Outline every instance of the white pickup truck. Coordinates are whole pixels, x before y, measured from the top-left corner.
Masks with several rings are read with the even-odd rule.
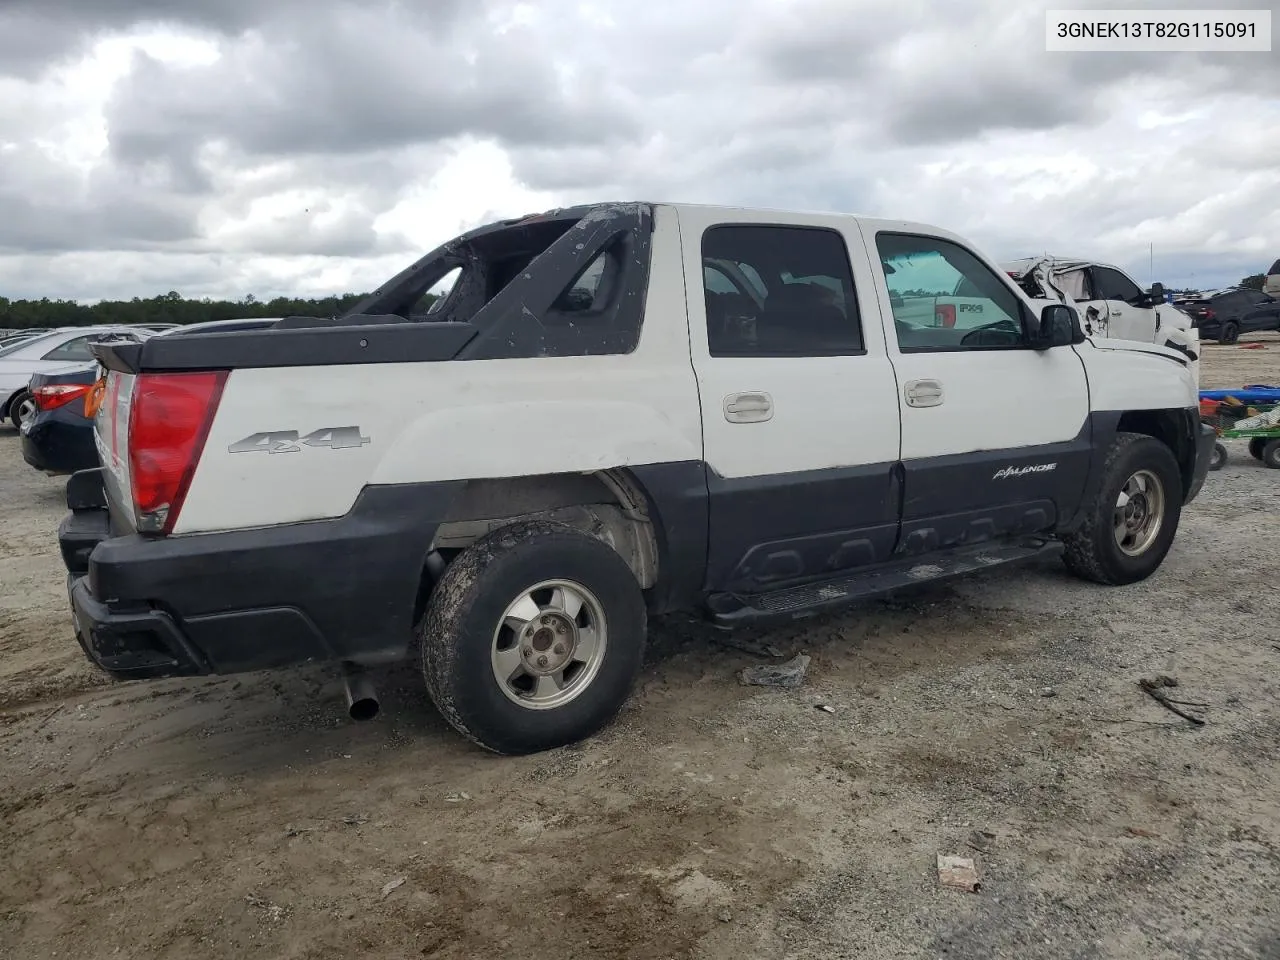
[[[94,347],[106,373],[95,427],[103,468],[73,475],[60,537],[77,637],[89,659],[118,677],[226,673],[326,660],[344,667],[353,716],[377,712],[365,665],[413,658],[434,701],[457,730],[498,753],[534,752],[592,735],[616,713],[640,670],[649,614],[696,609],[723,626],[807,617],[895,589],[1058,551],[1074,573],[1105,585],[1129,584],[1151,575],[1171,548],[1182,507],[1202,488],[1214,437],[1197,419],[1197,393],[1183,354],[1151,344],[1087,341],[1072,308],[1058,302],[1038,310],[1004,272],[960,237],[920,223],[638,202],[578,207],[480,227],[429,253],[340,319],[289,318],[264,331],[157,336],[141,344]],[[986,322],[973,328],[935,326],[897,315],[888,276],[928,269],[945,290],[967,280],[983,303]],[[459,278],[438,308],[422,313],[425,293],[454,271]]]
[[[1086,335],[1094,339],[1118,339],[1160,344],[1181,352],[1188,357],[1194,379],[1199,383],[1199,336],[1192,317],[1175,305],[1165,302],[1164,285],[1157,283],[1144,292],[1136,281],[1117,266],[1078,258],[1044,256],[1003,263],[1002,267],[1038,305],[1043,302],[1064,302],[1077,308]]]

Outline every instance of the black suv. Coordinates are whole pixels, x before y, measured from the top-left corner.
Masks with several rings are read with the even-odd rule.
[[[1241,334],[1280,330],[1280,300],[1267,294],[1247,288],[1236,287],[1205,294],[1200,294],[1176,300],[1175,305],[1187,313],[1198,331],[1201,340],[1216,339],[1223,344],[1235,343]]]

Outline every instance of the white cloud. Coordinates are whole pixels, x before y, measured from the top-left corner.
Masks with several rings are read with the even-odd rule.
[[[664,199],[842,210],[936,222],[971,237],[999,259],[1047,249],[1120,262],[1145,277],[1149,244],[1164,282],[1229,283],[1267,266],[1280,252],[1280,103],[1280,62],[1272,55],[1047,54],[1043,48],[1043,0],[1014,9],[996,0],[735,0],[621,6],[585,0],[449,0],[416,7],[370,0],[192,2],[181,7],[149,0],[15,0],[0,11],[0,127],[0,291],[9,296],[131,297],[176,289],[187,295],[320,294],[373,288],[414,254],[485,220],[591,199]]]

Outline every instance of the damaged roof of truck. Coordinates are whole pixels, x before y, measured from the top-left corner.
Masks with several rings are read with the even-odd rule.
[[[135,350],[108,346],[93,351],[106,368],[127,372],[413,362],[591,353],[601,349],[600,338],[606,352],[628,352],[638,337],[648,279],[653,204],[637,202],[607,202],[561,208],[487,224],[463,233],[417,259],[340,317],[287,317],[268,329],[187,337],[178,334],[150,339]],[[584,331],[584,324],[557,322],[561,295],[603,254],[610,273],[600,281],[609,304],[590,310],[605,322]],[[458,281],[433,312],[414,312],[434,285],[458,269]]]

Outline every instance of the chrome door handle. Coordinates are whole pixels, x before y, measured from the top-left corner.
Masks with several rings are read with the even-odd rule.
[[[755,423],[769,421],[773,415],[773,403],[771,395],[766,392],[744,392],[727,395],[723,401],[723,412],[726,420],[731,423]]]
[[[944,392],[940,381],[929,379],[907,381],[904,391],[907,404],[913,407],[928,407],[937,406],[943,404]]]

